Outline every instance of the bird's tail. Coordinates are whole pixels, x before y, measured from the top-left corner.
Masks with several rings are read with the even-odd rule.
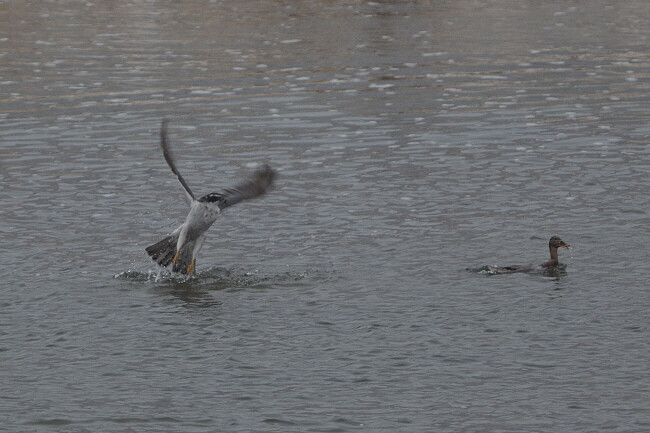
[[[183,274],[194,274],[195,270],[195,263],[193,255],[193,251],[196,243],[196,241],[187,241],[181,248],[172,259],[173,264],[172,271],[175,272],[179,272]]]
[[[176,247],[179,235],[179,233],[175,233],[146,248],[146,251],[153,260],[161,266],[166,267],[171,263],[176,253]]]

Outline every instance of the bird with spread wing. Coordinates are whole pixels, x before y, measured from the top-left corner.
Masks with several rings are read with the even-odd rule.
[[[166,267],[172,264],[172,271],[193,275],[196,271],[196,258],[205,240],[207,231],[217,218],[221,211],[241,201],[254,198],[265,194],[271,187],[276,176],[276,172],[269,166],[265,164],[256,170],[250,178],[220,192],[207,194],[197,199],[184,179],[176,168],[167,138],[167,120],[163,120],[160,132],[160,143],[164,157],[171,170],[175,174],[183,188],[190,210],[183,224],[162,240],[146,248],[147,252],[152,259],[161,266]]]

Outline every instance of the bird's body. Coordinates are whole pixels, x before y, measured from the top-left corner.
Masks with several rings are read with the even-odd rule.
[[[167,142],[166,121],[163,121],[161,129],[161,145],[165,159],[183,187],[190,210],[183,224],[162,240],[150,246],[146,250],[150,257],[160,265],[164,267],[172,264],[172,271],[187,274],[195,274],[196,258],[204,243],[207,231],[216,220],[221,211],[243,200],[252,198],[262,195],[268,191],[272,185],[276,174],[268,165],[264,165],[254,173],[252,178],[242,182],[234,187],[225,189],[219,193],[209,193],[196,200],[191,190],[176,168]]]
[[[501,274],[506,274],[526,272],[543,272],[560,266],[558,258],[558,249],[561,248],[569,249],[571,247],[563,241],[557,236],[552,236],[549,241],[550,260],[539,265],[529,264],[525,265],[497,266],[489,265],[476,269],[476,271],[490,275]]]

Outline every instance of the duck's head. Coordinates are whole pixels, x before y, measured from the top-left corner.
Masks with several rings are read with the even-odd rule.
[[[549,246],[551,249],[555,249],[562,248],[569,249],[570,245],[561,240],[561,238],[557,236],[552,236],[549,241]]]

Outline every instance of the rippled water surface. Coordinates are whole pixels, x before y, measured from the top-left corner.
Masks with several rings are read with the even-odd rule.
[[[648,121],[650,4],[644,1],[245,1],[0,1],[0,430],[14,432],[252,432],[596,431],[637,432],[650,430],[649,326],[650,156]],[[276,189],[267,197],[229,209],[213,226],[198,260],[198,276],[186,282],[157,270],[143,250],[180,224],[187,211],[179,185],[165,164],[157,143],[160,119],[170,118],[170,135],[181,171],[198,195],[235,183],[261,161],[280,171]],[[487,276],[466,268],[546,262],[551,235],[559,235],[574,248],[561,251],[562,272]]]

